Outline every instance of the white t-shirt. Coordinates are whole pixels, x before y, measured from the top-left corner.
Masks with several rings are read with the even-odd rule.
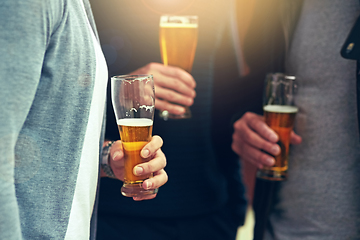
[[[91,33],[93,41],[96,57],[96,75],[89,117],[80,163],[76,185],[69,221],[68,227],[65,238],[67,240],[89,239],[90,229],[90,222],[93,210],[96,194],[99,170],[99,144],[104,111],[106,95],[106,90],[108,75],[106,63],[98,40],[95,35],[89,22],[88,23],[88,28]],[[85,9],[81,0],[79,0],[83,6],[84,14],[86,15]]]

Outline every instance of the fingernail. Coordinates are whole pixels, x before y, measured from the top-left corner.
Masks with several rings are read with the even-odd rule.
[[[272,166],[276,163],[275,162],[273,158],[270,157],[266,159],[266,161],[267,165]]]
[[[271,149],[271,153],[274,155],[278,155],[281,151],[280,147],[277,145],[273,146]]]
[[[142,149],[142,155],[145,159],[146,158],[149,156],[150,152],[148,149],[144,149],[143,151]]]
[[[152,183],[147,181],[146,183],[145,181],[145,187],[146,189],[150,189],[151,188],[153,184]]]
[[[135,171],[134,169],[135,175],[141,175],[144,171],[145,170],[141,167],[135,167]]]
[[[121,153],[118,151],[117,151],[113,154],[112,158],[115,162],[116,161],[116,157],[120,155]]]
[[[278,139],[277,135],[272,133],[270,136],[270,141],[275,142],[279,141],[278,140]]]
[[[185,113],[185,108],[177,106],[176,108],[175,106],[177,113],[178,111],[181,115],[181,113]]]

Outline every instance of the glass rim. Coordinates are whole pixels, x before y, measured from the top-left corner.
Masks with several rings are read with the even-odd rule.
[[[184,14],[186,15],[176,14],[162,14],[161,17],[189,17],[198,19],[200,17],[197,15],[190,15]]]
[[[111,80],[115,81],[118,80],[127,81],[140,80],[138,81],[145,80],[151,78],[152,80],[153,76],[152,74],[137,74],[133,75],[129,74],[130,75],[116,75],[111,77]]]
[[[266,76],[266,78],[271,78],[273,80],[280,80],[280,78],[284,78],[283,79],[295,81],[296,80],[296,76],[292,75],[290,75],[283,73],[278,72],[274,73],[268,73]]]

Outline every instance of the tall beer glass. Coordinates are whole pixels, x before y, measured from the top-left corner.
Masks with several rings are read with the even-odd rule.
[[[155,193],[157,190],[146,190],[142,188],[143,181],[153,176],[150,175],[138,177],[133,174],[133,170],[136,165],[148,161],[148,159],[144,159],[140,156],[140,152],[145,145],[151,140],[154,112],[154,85],[152,75],[124,75],[122,76],[115,76],[111,78],[111,86],[112,102],[117,123],[119,130],[124,152],[125,166],[124,165],[125,171],[124,182],[121,191],[122,195],[130,197],[146,195]]]
[[[197,44],[198,34],[198,16],[175,16],[163,15],[160,19],[160,24],[159,39],[161,55],[163,64],[166,65],[176,66],[181,68],[190,73],[191,73],[193,63]],[[165,119],[169,118],[176,119],[191,118],[191,112],[188,106],[183,106],[186,110],[185,114],[179,115],[169,114],[166,110],[161,112],[159,115]]]
[[[288,161],[290,139],[290,135],[293,128],[296,112],[297,114],[298,109],[294,104],[294,97],[296,85],[294,76],[290,76],[280,73],[275,73],[266,75],[264,95],[263,102],[264,100],[263,108],[265,121],[269,127],[273,129],[279,135],[279,141],[278,143],[281,149],[281,153],[273,158],[275,158],[275,165],[271,167],[264,167],[263,169],[259,169],[256,176],[267,180],[280,181],[287,179]]]

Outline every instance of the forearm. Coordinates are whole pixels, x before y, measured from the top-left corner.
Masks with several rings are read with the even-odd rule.
[[[105,140],[103,144],[102,154],[101,161],[102,161],[100,165],[101,166],[100,171],[100,177],[106,177],[115,178],[115,176],[113,174],[113,172],[110,166],[110,151],[111,147],[114,142],[113,141]]]

